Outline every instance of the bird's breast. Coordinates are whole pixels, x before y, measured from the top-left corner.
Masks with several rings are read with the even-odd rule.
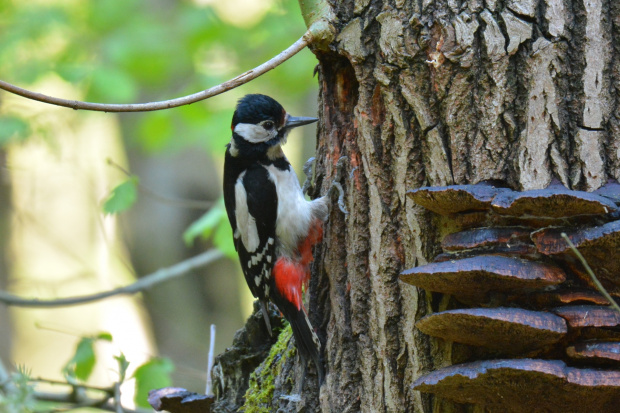
[[[278,243],[279,255],[293,257],[300,242],[305,238],[308,233],[311,222],[313,218],[313,211],[311,202],[306,201],[302,191],[297,177],[294,171],[290,166],[288,169],[281,169],[273,165],[265,166],[269,174],[270,179],[274,182],[276,188],[278,199],[278,204],[276,230],[276,235],[278,239]]]

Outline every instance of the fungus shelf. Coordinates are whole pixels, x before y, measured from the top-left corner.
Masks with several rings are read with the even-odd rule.
[[[442,216],[443,227],[457,229],[444,237],[441,244],[443,252],[430,264],[402,271],[400,278],[403,282],[434,292],[451,295],[465,307],[431,314],[418,321],[416,327],[425,334],[482,349],[471,354],[485,359],[442,368],[419,377],[413,385],[414,389],[435,394],[457,402],[479,405],[492,412],[573,412],[616,411],[620,397],[620,339],[620,316],[599,293],[568,247],[560,233],[567,233],[611,294],[620,296],[620,214],[617,204],[620,200],[620,184],[612,182],[593,193],[570,190],[556,183],[545,189],[519,192],[486,184],[423,188],[407,192],[414,202]],[[496,356],[511,357],[496,360]]]

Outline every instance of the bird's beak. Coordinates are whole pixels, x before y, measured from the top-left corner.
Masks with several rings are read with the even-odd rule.
[[[319,120],[317,118],[307,117],[300,117],[288,116],[288,117],[284,126],[284,130],[289,130],[299,126],[301,126],[316,122]]]

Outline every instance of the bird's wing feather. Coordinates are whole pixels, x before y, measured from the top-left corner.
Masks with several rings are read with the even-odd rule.
[[[255,297],[262,298],[270,298],[270,280],[271,272],[276,260],[276,223],[278,200],[275,185],[269,178],[268,172],[262,166],[249,167],[235,184],[235,213],[239,235],[235,240],[236,247],[239,255],[247,282]]]

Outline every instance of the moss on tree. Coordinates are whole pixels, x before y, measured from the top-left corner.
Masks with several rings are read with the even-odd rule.
[[[273,411],[273,405],[278,403],[273,402],[276,385],[276,380],[282,380],[284,371],[283,367],[290,358],[296,353],[296,349],[290,342],[292,335],[292,330],[289,324],[280,333],[277,341],[271,348],[268,356],[254,372],[250,376],[249,387],[245,395],[245,402],[241,410],[247,413],[269,413]],[[286,379],[292,385],[292,380],[290,376]]]

